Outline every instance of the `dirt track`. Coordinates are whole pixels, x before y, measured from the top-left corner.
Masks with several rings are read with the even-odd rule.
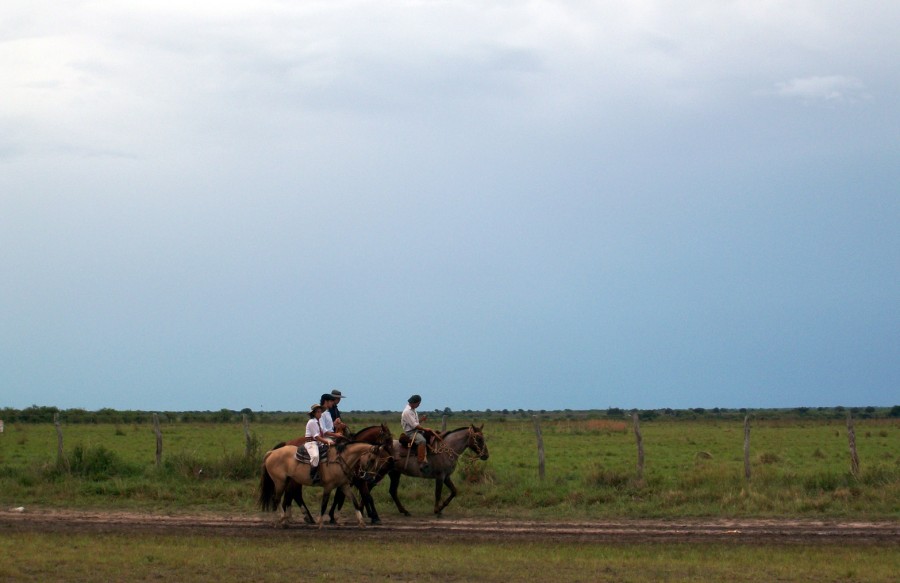
[[[345,513],[341,525],[324,525],[330,536],[345,538],[383,537],[389,532],[403,538],[414,533],[431,539],[490,540],[617,542],[729,542],[747,544],[792,543],[817,544],[900,544],[900,522],[827,521],[766,519],[658,520],[606,520],[578,522],[570,521],[484,520],[389,517],[379,526],[357,527],[351,515]],[[273,515],[167,515],[124,512],[99,512],[64,510],[26,510],[0,510],[0,532],[117,533],[257,537],[285,537],[322,536],[316,527],[302,524],[297,513],[291,528],[273,529]]]

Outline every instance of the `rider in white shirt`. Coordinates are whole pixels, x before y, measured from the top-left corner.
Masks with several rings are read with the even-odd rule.
[[[327,443],[332,444],[335,442],[335,438],[341,437],[343,436],[335,431],[335,426],[333,422],[330,410],[336,399],[330,394],[323,394],[320,399],[320,404],[323,409],[320,421],[323,435]]]
[[[323,407],[317,403],[311,406],[309,416],[310,418],[306,426],[304,447],[309,454],[310,460],[310,478],[313,483],[317,483],[320,479],[318,474],[319,456],[319,443],[327,443],[322,433],[322,429],[319,422],[322,415]]]
[[[416,410],[421,403],[421,397],[415,393],[408,399],[408,403],[401,415],[401,427],[404,432],[410,439],[411,447],[416,446],[417,458],[420,468],[423,473],[427,473],[430,469],[427,459],[427,441],[425,437],[425,433],[435,433],[430,429],[425,427],[420,424],[420,419]],[[421,421],[427,420],[427,416],[423,415]]]

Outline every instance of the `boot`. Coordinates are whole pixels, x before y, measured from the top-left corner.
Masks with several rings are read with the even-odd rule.
[[[312,484],[316,484],[320,482],[321,478],[318,472],[318,466],[310,466],[310,477]]]
[[[430,469],[429,464],[426,456],[427,450],[427,446],[424,442],[417,445],[417,459],[422,473],[426,474],[430,473]]]

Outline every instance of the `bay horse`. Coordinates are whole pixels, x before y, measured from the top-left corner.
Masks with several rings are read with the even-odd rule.
[[[377,465],[386,463],[391,457],[391,449],[383,446],[364,443],[343,443],[329,450],[327,457],[320,462],[319,469],[320,482],[314,485],[310,477],[310,466],[296,461],[297,447],[287,445],[267,452],[262,465],[259,488],[258,505],[263,510],[275,510],[281,507],[281,515],[276,524],[284,526],[288,517],[280,503],[286,487],[291,482],[302,485],[323,487],[324,491],[318,526],[322,528],[328,499],[331,491],[340,488],[346,497],[350,498],[354,505],[359,526],[365,527],[361,512],[361,506],[356,500],[350,487],[350,483],[360,464],[367,465],[373,463]]]
[[[440,516],[442,511],[457,494],[457,490],[451,479],[459,457],[467,448],[472,450],[479,459],[487,461],[489,454],[483,432],[483,423],[479,428],[472,424],[470,426],[455,429],[438,434],[441,439],[436,441],[436,452],[429,448],[427,459],[431,470],[426,475],[421,471],[415,452],[403,446],[396,439],[393,444],[394,467],[389,471],[390,483],[389,492],[399,511],[406,516],[411,515],[402,505],[397,495],[401,475],[435,480],[435,491],[434,514]],[[451,492],[445,501],[441,501],[442,488],[445,484]]]

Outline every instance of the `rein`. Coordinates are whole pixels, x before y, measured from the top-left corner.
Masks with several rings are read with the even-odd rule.
[[[433,449],[435,454],[445,454],[449,457],[451,462],[455,462],[465,450],[467,448],[471,447],[479,457],[484,454],[484,449],[474,438],[476,434],[471,429],[467,429],[467,441],[465,446],[462,451],[458,453],[443,440],[440,440],[440,444]]]
[[[358,472],[354,472],[354,469],[349,466],[341,453],[338,453],[336,460],[339,464],[344,474],[348,481],[352,481],[354,474],[358,474],[361,478],[366,475],[366,471],[360,466]],[[379,446],[373,445],[369,451],[370,453],[374,453],[377,451]],[[379,466],[375,465],[377,469]]]

